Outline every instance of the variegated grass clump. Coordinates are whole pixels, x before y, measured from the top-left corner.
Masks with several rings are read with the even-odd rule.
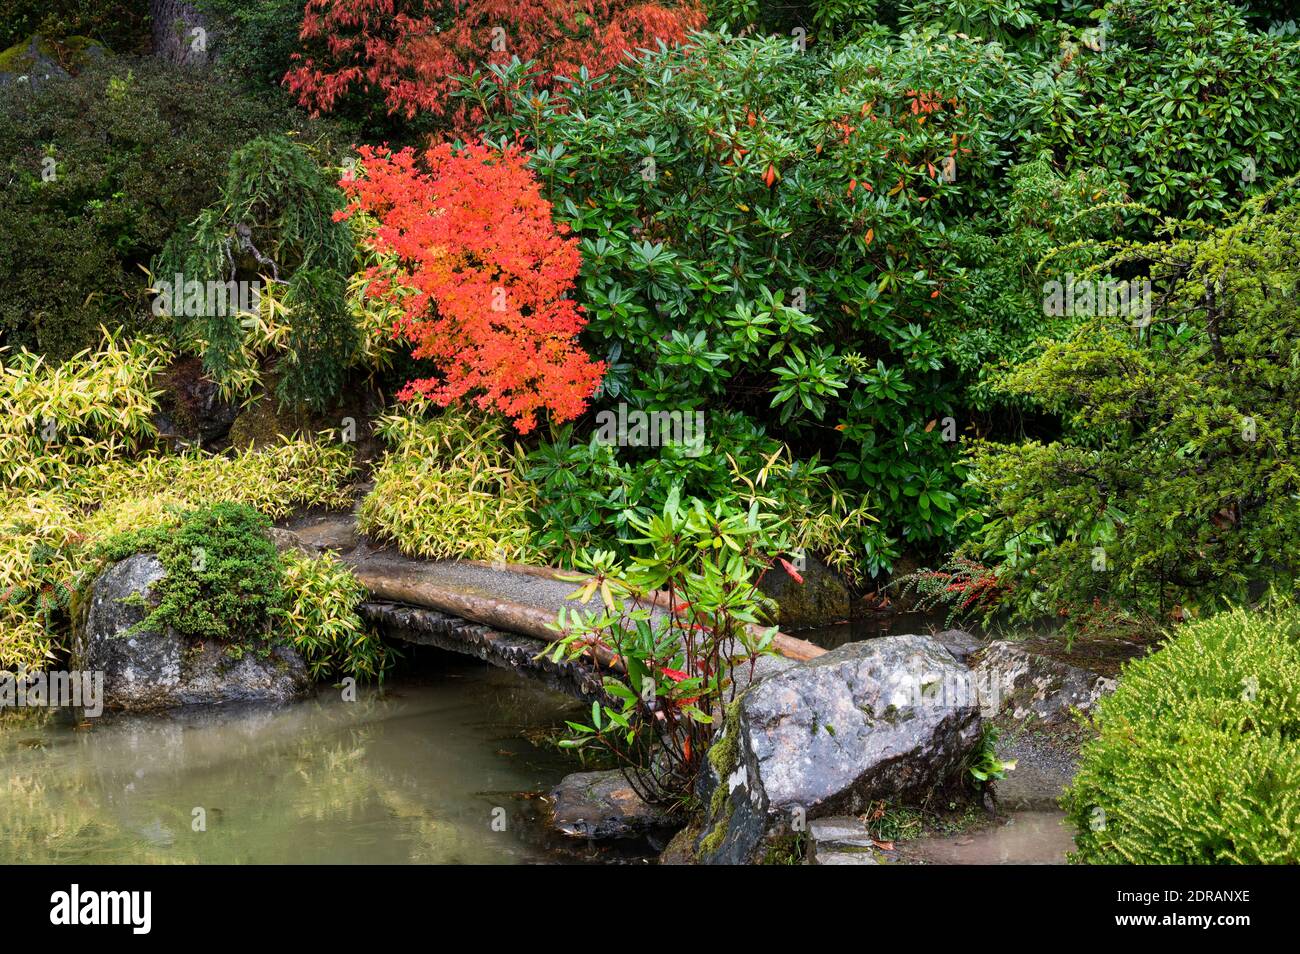
[[[348,567],[331,554],[312,556],[290,548],[281,554],[287,603],[280,625],[281,633],[301,652],[313,680],[334,672],[366,680],[381,678],[390,656],[380,638],[357,613],[357,606],[367,598],[367,591],[355,578]]]
[[[61,364],[49,364],[43,356],[23,350],[12,353],[0,352],[0,480],[6,493],[61,485],[75,478],[78,469],[132,453],[152,439],[156,432],[152,419],[160,392],[152,388],[153,375],[170,357],[163,344],[152,339],[138,338],[121,344],[106,331],[104,342],[96,352],[83,351]]]
[[[274,519],[306,506],[342,507],[350,504],[354,458],[348,446],[323,435],[318,439],[285,439],[280,445],[223,456],[194,452],[178,455],[149,455],[136,460],[109,460],[71,472],[64,487],[47,487],[0,499],[0,670],[42,667],[67,648],[68,604],[90,567],[86,557],[100,543],[121,532],[176,524],[188,509],[221,502],[245,503]]]
[[[375,486],[361,506],[357,525],[362,532],[394,541],[403,553],[428,558],[459,558],[521,563],[537,555],[528,517],[533,497],[506,445],[503,425],[492,420],[476,420],[454,410],[427,417],[428,406],[422,403],[380,419],[376,430],[390,446],[375,474]]]

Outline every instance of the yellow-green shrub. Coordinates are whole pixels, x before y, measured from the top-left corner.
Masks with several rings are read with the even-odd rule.
[[[1102,702],[1099,712],[1100,735],[1085,747],[1078,773],[1064,801],[1077,830],[1075,861],[1105,864],[1300,864],[1300,609],[1289,605],[1258,613],[1238,609],[1188,624],[1161,650],[1126,667],[1116,692]]]
[[[505,445],[503,426],[491,420],[476,420],[452,410],[433,417],[423,417],[424,407],[418,407],[382,418],[376,428],[392,449],[386,453],[376,473],[374,489],[363,502],[358,519],[359,530],[372,535],[393,540],[403,552],[421,557],[524,561],[535,555],[528,518],[532,495]]]
[[[152,420],[159,392],[151,388],[153,374],[169,357],[163,344],[143,337],[121,345],[108,334],[97,352],[83,351],[59,365],[48,363],[43,356],[22,350],[12,354],[0,353],[0,480],[7,490],[57,486],[72,478],[78,468],[112,459],[136,450],[157,432]]]
[[[146,527],[175,525],[188,509],[223,502],[245,503],[274,519],[306,506],[343,507],[352,501],[348,482],[355,468],[350,448],[327,439],[285,439],[280,445],[223,456],[193,452],[180,455],[149,455],[133,461],[113,460],[71,471],[63,488],[48,487],[0,500],[0,669],[39,668],[66,648],[67,620],[63,610],[89,568],[85,557],[95,546],[117,534]],[[41,603],[55,602],[51,612],[44,612]]]
[[[383,643],[358,615],[357,608],[367,597],[367,591],[354,577],[348,567],[331,554],[314,557],[291,548],[282,553],[283,585],[288,597],[285,615],[280,622],[281,632],[301,653],[314,680],[332,672],[362,678],[381,678],[389,659]]]

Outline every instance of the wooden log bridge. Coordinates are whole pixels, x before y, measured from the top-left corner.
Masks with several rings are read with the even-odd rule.
[[[361,613],[392,639],[463,653],[540,679],[551,687],[586,699],[597,696],[601,684],[600,667],[614,665],[612,658],[554,663],[541,652],[557,635],[550,627],[577,584],[557,578],[560,571],[545,567],[449,560],[426,560],[405,556],[394,549],[378,545],[356,532],[353,514],[326,514],[301,517],[276,530],[278,546],[294,546],[311,553],[332,552],[347,564],[372,598],[361,606]],[[778,653],[794,660],[811,659],[825,651],[806,641],[779,633],[772,642]],[[652,613],[667,613],[667,601],[662,594],[654,594]]]

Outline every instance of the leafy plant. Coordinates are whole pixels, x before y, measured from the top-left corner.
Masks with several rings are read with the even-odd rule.
[[[471,393],[480,409],[503,412],[522,434],[530,431],[543,408],[561,422],[579,414],[601,378],[603,365],[591,361],[574,340],[584,323],[579,306],[568,296],[580,263],[576,244],[551,222],[551,211],[521,151],[513,146],[499,150],[473,143],[458,150],[446,144],[432,148],[423,156],[428,172],[417,166],[414,152],[361,147],[363,177],[343,180],[354,210],[363,209],[378,220],[367,243],[388,260],[367,272],[369,294],[392,301],[404,310],[397,326],[403,336],[415,343],[414,358],[433,360],[438,376],[410,381],[400,396],[406,400],[421,394],[444,406]]]
[[[1007,772],[1016,769],[1017,760],[1000,760],[996,750],[999,733],[996,726],[988,725],[984,729],[979,746],[971,755],[968,770],[974,780],[982,787],[993,781],[1004,779]]]
[[[155,311],[173,317],[174,333],[183,348],[202,354],[205,370],[231,394],[248,394],[258,380],[261,360],[273,361],[279,379],[277,390],[282,403],[324,408],[338,397],[361,342],[346,295],[354,252],[349,228],[334,219],[344,197],[306,148],[280,135],[256,138],[232,154],[221,199],[170,238],[152,266],[156,288]],[[240,281],[252,283],[260,291],[251,308],[240,308],[233,301],[207,299],[196,309],[185,290],[191,282],[234,290]]]
[[[895,577],[891,582],[891,586],[897,587],[902,596],[912,591],[916,597],[916,610],[928,612],[939,607],[948,607],[946,625],[950,626],[958,619],[976,616],[986,618],[1002,605],[1007,596],[1006,584],[995,569],[957,555],[936,569],[925,569]]]
[[[652,801],[682,804],[689,796],[714,735],[714,717],[737,693],[736,672],[768,650],[777,628],[760,629],[760,617],[773,608],[756,589],[773,556],[764,547],[773,522],[754,505],[746,511],[671,494],[661,513],[632,516],[629,523],[641,536],[627,542],[646,548],[626,565],[608,551],[585,553],[576,563],[589,574],[572,598],[584,605],[599,595],[596,608],[562,607],[555,628],[559,635],[547,651],[554,660],[591,658],[611,671],[602,682],[610,703],[593,702],[590,723],[570,722],[572,747],[603,745],[620,758],[627,778],[639,794]]]
[[[153,376],[169,355],[160,341],[144,338],[123,342],[109,333],[97,351],[83,350],[59,365],[25,349],[8,356],[0,349],[0,479],[11,492],[66,484],[81,467],[110,460],[143,447],[156,433],[153,417],[159,392],[153,388]]]
[[[530,494],[505,444],[502,424],[448,410],[434,417],[423,416],[428,404],[419,401],[409,409],[380,418],[375,430],[390,446],[374,473],[374,488],[365,498],[358,513],[358,530],[394,541],[404,553],[431,558],[456,558],[525,563],[535,552],[529,524]]]
[[[358,614],[357,608],[367,597],[367,592],[352,574],[348,567],[331,554],[312,557],[292,548],[281,553],[282,577],[286,598],[278,632],[303,655],[313,680],[333,673],[363,679],[380,679],[394,660],[394,654]]]
[[[1300,612],[1292,605],[1276,605],[1259,613],[1239,608],[1184,625],[1159,651],[1126,666],[1115,693],[1101,701],[1096,717],[1101,733],[1084,747],[1078,773],[1063,799],[1076,831],[1074,861],[1095,864],[1294,864],[1300,861],[1300,833],[1294,823],[1300,811]]]

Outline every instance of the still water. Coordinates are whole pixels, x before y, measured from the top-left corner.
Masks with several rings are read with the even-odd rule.
[[[545,804],[537,797],[579,766],[541,739],[578,714],[573,701],[525,682],[511,673],[448,657],[432,671],[388,681],[382,690],[359,686],[355,702],[343,702],[339,691],[325,687],[308,700],[277,709],[191,711],[152,717],[107,715],[79,728],[67,712],[10,711],[0,718],[0,863],[531,863],[582,859],[570,852],[559,856],[541,821]]]

